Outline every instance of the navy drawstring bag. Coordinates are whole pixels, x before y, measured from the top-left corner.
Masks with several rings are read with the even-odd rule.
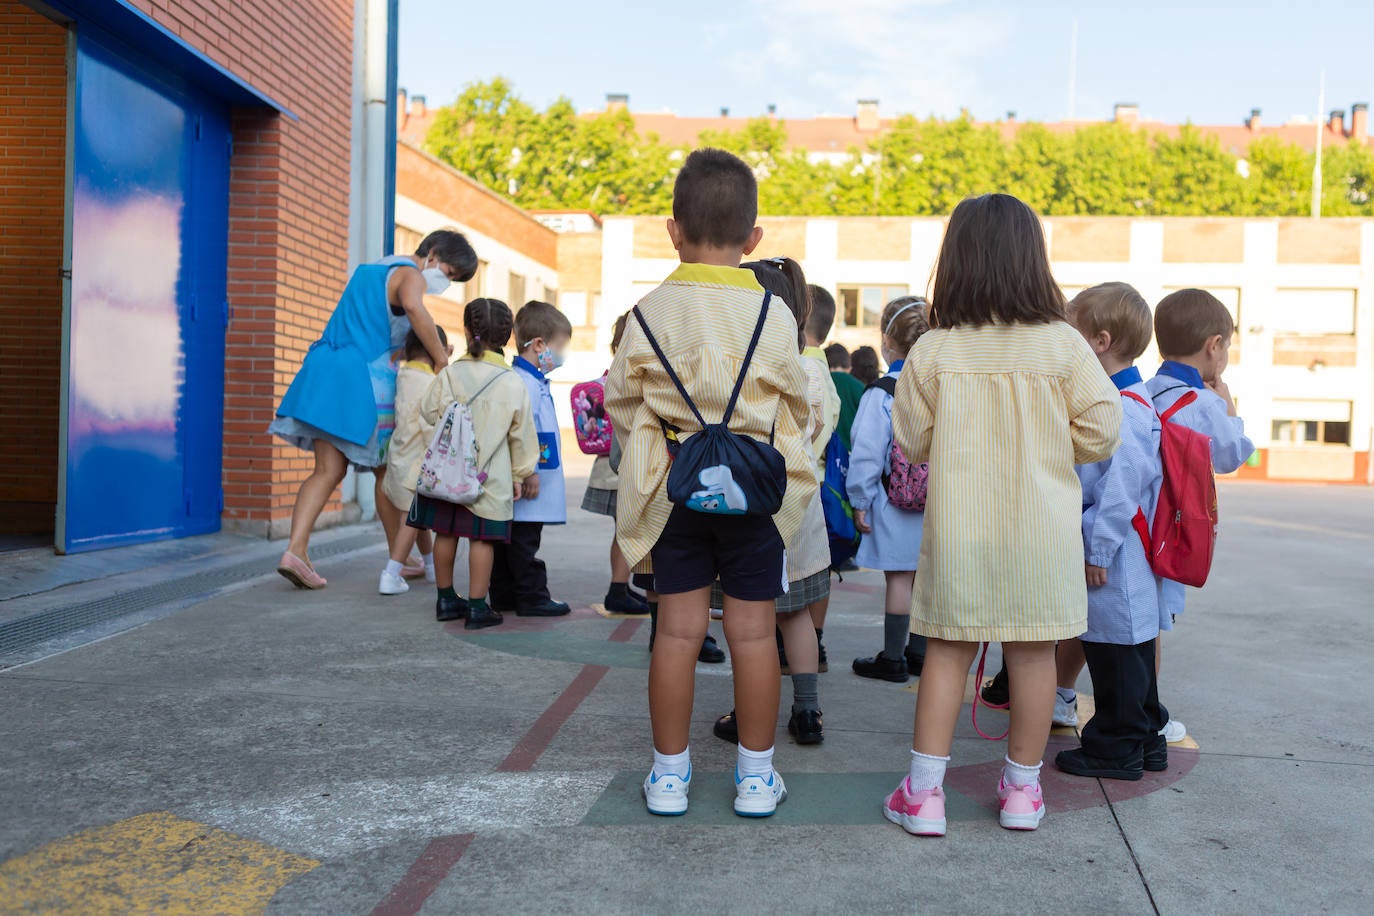
[[[721,422],[714,424],[706,422],[656,340],[637,306],[632,310],[648,342],[701,428],[683,441],[678,440],[681,431],[661,420],[673,459],[667,483],[667,496],[672,503],[706,514],[772,516],[781,508],[786,485],[786,470],[783,455],[770,442],[766,443],[731,431],[728,426],[766,322],[771,293],[766,292],[759,318]]]

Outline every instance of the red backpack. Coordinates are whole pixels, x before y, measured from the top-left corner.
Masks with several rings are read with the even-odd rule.
[[[1200,587],[1205,584],[1211,567],[1217,534],[1218,507],[1209,436],[1171,420],[1178,410],[1197,400],[1196,391],[1188,391],[1160,416],[1161,426],[1160,450],[1163,478],[1153,524],[1147,521],[1142,510],[1138,510],[1133,521],[1155,574],[1188,586]],[[1152,403],[1132,392],[1123,390],[1122,394],[1154,410]]]

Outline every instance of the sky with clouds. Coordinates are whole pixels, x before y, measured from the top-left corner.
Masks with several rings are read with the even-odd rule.
[[[852,114],[857,98],[878,98],[884,111],[952,116],[965,107],[984,120],[1015,111],[1022,120],[1059,120],[1069,114],[1073,22],[1079,23],[1074,113],[1081,118],[1107,118],[1115,102],[1138,102],[1146,116],[1171,121],[1238,123],[1255,107],[1272,123],[1316,113],[1319,75],[1326,72],[1327,110],[1374,98],[1374,67],[1369,65],[1368,3],[1331,0],[1223,2],[1005,2],[1001,0],[712,0],[674,4],[551,0],[474,3],[457,0],[401,0],[399,84],[435,105],[449,101],[470,81],[502,75],[513,81],[519,94],[539,106],[565,94],[581,109],[601,108],[608,92],[629,93],[632,109],[708,116],[727,106],[734,115],[757,115],[776,103],[781,115]]]

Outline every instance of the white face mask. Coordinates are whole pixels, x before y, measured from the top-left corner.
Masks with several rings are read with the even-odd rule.
[[[426,293],[433,295],[440,295],[447,290],[451,282],[440,267],[430,267],[421,271],[426,283]]]

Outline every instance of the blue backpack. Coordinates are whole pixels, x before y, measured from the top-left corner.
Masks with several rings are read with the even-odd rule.
[[[850,454],[837,432],[831,435],[825,450],[825,471],[820,493],[823,512],[829,541],[832,570],[836,571],[855,556],[861,539],[853,519],[853,509],[847,497],[846,483],[850,458]]]

